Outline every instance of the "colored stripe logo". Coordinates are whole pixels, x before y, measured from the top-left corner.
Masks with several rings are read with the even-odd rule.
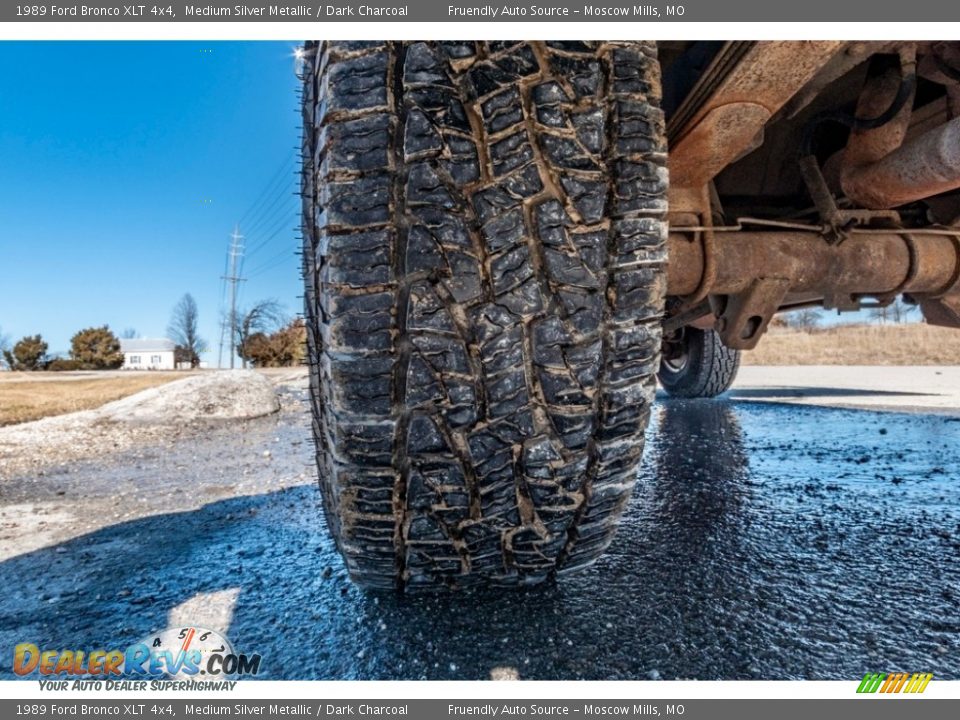
[[[861,693],[881,693],[885,694],[900,693],[914,694],[923,693],[933,676],[931,673],[890,673],[886,674],[880,673],[867,673],[862,680],[856,692]]]

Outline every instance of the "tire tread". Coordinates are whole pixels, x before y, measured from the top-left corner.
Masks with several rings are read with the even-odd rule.
[[[305,298],[317,458],[327,520],[352,578],[365,587],[409,589],[477,583],[520,586],[591,563],[610,543],[636,477],[658,364],[665,267],[666,153],[654,43],[307,43],[306,45],[303,166]]]

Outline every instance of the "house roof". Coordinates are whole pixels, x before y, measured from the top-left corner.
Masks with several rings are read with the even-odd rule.
[[[155,352],[174,351],[176,346],[174,342],[166,338],[155,339],[143,338],[135,339],[120,339],[121,352]]]

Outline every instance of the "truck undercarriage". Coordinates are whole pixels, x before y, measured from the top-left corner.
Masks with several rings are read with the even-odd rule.
[[[685,326],[714,329],[728,348],[747,349],[755,347],[774,313],[813,305],[842,311],[892,303],[898,296],[919,305],[928,323],[960,328],[960,51],[960,43],[729,42],[660,44],[669,145],[669,254],[666,336]]]

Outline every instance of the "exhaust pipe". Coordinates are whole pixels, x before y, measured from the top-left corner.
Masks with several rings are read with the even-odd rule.
[[[841,184],[847,197],[863,207],[877,210],[888,209],[960,188],[960,116],[906,143],[876,162],[850,168],[842,175]]]

